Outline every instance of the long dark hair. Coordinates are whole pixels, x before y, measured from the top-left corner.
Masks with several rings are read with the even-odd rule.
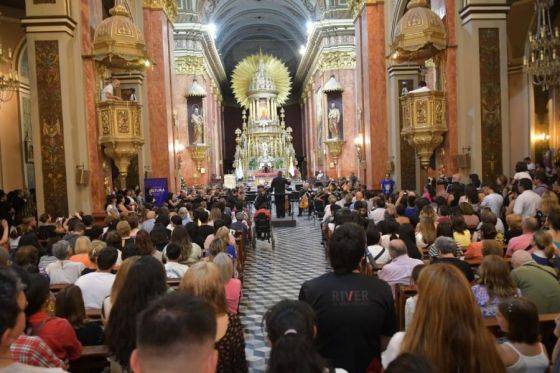
[[[267,373],[321,373],[325,371],[326,363],[315,350],[313,344],[315,321],[315,314],[309,305],[301,301],[283,300],[278,303],[268,310],[263,318],[267,334],[272,346]]]
[[[130,356],[136,345],[136,319],[139,313],[153,300],[164,294],[167,290],[166,281],[166,274],[163,266],[158,260],[151,256],[143,256],[134,263],[130,269],[118,297],[113,305],[107,326],[105,330],[106,340],[111,355],[124,367],[128,367]]]
[[[188,231],[186,227],[182,226],[175,227],[171,235],[171,242],[175,243],[180,245],[182,249],[181,254],[179,258],[180,263],[186,262],[189,258],[191,254],[192,250],[192,243],[191,238]]]
[[[67,319],[73,327],[77,328],[83,325],[86,318],[86,313],[81,289],[75,285],[70,285],[59,291],[56,296],[55,307],[55,316]]]
[[[403,224],[399,226],[398,233],[400,239],[403,240],[406,245],[407,249],[407,253],[409,257],[418,259],[422,259],[422,254],[416,245],[415,232],[414,228],[411,224]]]

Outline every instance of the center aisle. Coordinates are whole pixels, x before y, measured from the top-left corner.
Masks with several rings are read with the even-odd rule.
[[[266,241],[257,241],[256,249],[247,249],[243,288],[243,297],[239,307],[241,319],[245,327],[246,353],[250,372],[255,373],[266,372],[266,362],[270,349],[267,345],[266,339],[261,328],[262,317],[268,308],[283,299],[292,299],[297,300],[300,288],[303,282],[325,273],[328,269],[324,248],[321,244],[321,235],[319,222],[314,223],[306,215],[297,218],[297,226],[292,228],[271,228],[275,239],[275,249]]]

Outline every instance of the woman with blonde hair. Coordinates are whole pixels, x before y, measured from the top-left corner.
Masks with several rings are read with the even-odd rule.
[[[208,223],[206,224],[213,226],[215,221],[218,220],[222,219],[222,213],[220,209],[216,207],[215,207],[211,209],[209,216]]]
[[[102,320],[104,324],[107,324],[112,306],[115,302],[119,294],[122,289],[130,268],[131,268],[133,264],[137,262],[140,256],[132,256],[123,261],[119,268],[112,286],[110,295],[104,299],[103,305],[101,311]]]
[[[532,245],[533,251],[531,255],[534,261],[538,264],[542,265],[549,266],[556,269],[560,269],[560,261],[555,253],[556,251],[553,241],[552,235],[548,231],[540,230],[533,233],[533,238]]]
[[[237,314],[239,302],[242,295],[242,285],[240,280],[233,277],[234,273],[234,265],[232,260],[227,254],[222,252],[215,256],[213,263],[217,265],[220,271],[224,285],[225,290],[225,294],[229,312],[233,314]]]
[[[419,217],[419,222],[416,227],[416,232],[415,236],[416,240],[416,245],[419,250],[426,248],[434,242],[437,236],[436,229],[436,221],[437,217],[435,211],[430,205],[426,205],[421,211]]]
[[[485,326],[469,284],[461,271],[452,265],[440,263],[430,265],[423,269],[418,280],[418,299],[411,323],[406,332],[398,332],[392,338],[386,350],[382,355],[382,363],[385,368],[401,353],[417,354],[426,357],[438,372],[476,373],[481,372],[505,373],[505,367],[500,357],[494,337]]]
[[[556,193],[552,191],[547,190],[542,194],[539,207],[537,211],[536,216],[542,226],[547,225],[547,217],[552,211],[556,211],[560,210],[560,206],[558,197]]]
[[[477,285],[472,286],[472,292],[484,318],[496,317],[497,308],[499,303],[512,297],[521,296],[521,291],[515,287],[510,275],[509,267],[503,258],[496,255],[488,255],[483,260],[479,268],[479,280]]]
[[[226,248],[225,252],[233,258],[231,259],[236,259],[237,257],[235,246],[231,245],[230,240],[230,234],[229,229],[225,226],[223,226],[218,229],[215,235],[215,239],[220,239],[226,243]]]
[[[222,276],[219,269],[214,263],[202,261],[191,266],[182,279],[180,286],[180,290],[188,294],[198,296],[204,299],[213,307],[216,312],[217,318],[217,330],[215,346],[219,353],[217,373],[244,373],[248,371],[247,361],[245,355],[245,343],[242,324],[237,315],[229,312],[227,304]]]
[[[92,250],[93,250],[93,246],[90,240],[87,236],[82,236],[76,239],[74,250],[74,254],[69,259],[70,261],[82,263],[86,268],[93,269],[95,268],[95,264],[91,261],[89,256]]]

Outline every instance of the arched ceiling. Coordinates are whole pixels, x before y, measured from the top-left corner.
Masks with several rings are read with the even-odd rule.
[[[307,22],[317,20],[317,0],[199,0],[197,5],[202,23],[214,23],[217,27],[217,33],[216,44],[228,75],[230,75],[236,64],[246,56],[262,51],[276,56],[286,63],[292,75],[296,72],[301,56],[298,51],[301,45],[306,43],[307,37]]]

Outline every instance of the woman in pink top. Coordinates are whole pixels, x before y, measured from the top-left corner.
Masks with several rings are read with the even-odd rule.
[[[242,295],[242,285],[240,280],[233,277],[234,268],[233,267],[233,262],[229,255],[223,252],[217,255],[213,260],[214,264],[216,264],[220,271],[224,283],[226,299],[227,301],[228,311],[233,314],[237,314],[239,302]]]

